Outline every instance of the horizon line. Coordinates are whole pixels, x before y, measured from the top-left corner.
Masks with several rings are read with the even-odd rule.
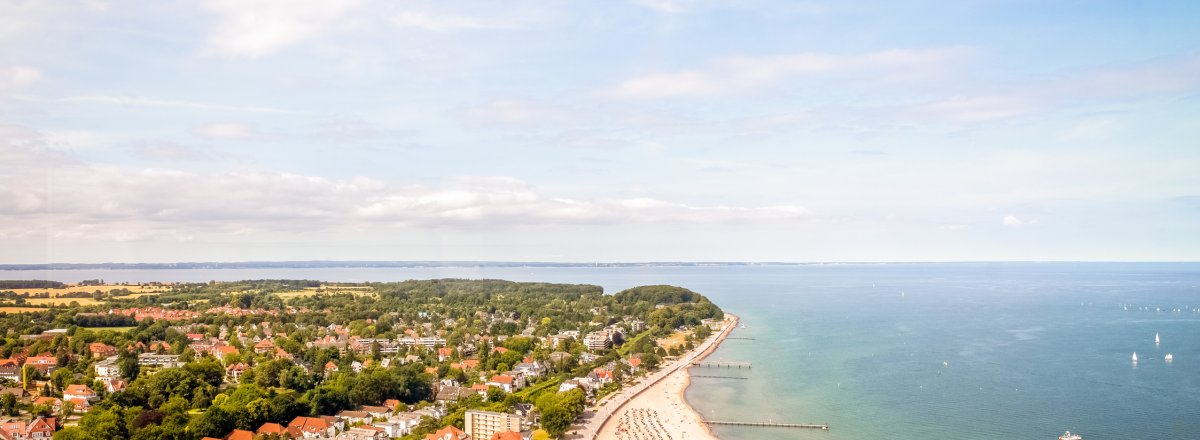
[[[206,266],[217,266],[253,268],[296,268],[377,267],[415,268],[426,267],[476,267],[489,265],[517,267],[533,265],[547,267],[653,266],[722,266],[773,265],[788,266],[811,265],[892,264],[1008,264],[1017,263],[1040,264],[1086,263],[1107,264],[1183,264],[1200,262],[1192,260],[960,260],[832,261],[714,261],[697,260],[689,261],[597,261],[590,262],[570,261],[469,260],[247,260],[243,261],[188,261],[166,262],[118,262],[84,263],[57,262],[51,263],[0,263],[0,270],[56,270],[103,269],[218,269],[223,267],[201,267]]]

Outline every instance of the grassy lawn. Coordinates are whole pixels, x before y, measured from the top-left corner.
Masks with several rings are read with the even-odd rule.
[[[540,429],[533,431],[532,438],[534,440],[550,440],[550,435],[545,430]]]
[[[666,350],[676,346],[683,346],[686,342],[686,337],[692,332],[688,331],[681,332],[676,332],[669,336],[656,341],[659,346]]]

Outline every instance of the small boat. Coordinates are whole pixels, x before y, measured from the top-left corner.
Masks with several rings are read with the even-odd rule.
[[[1066,431],[1063,435],[1059,437],[1059,440],[1081,440],[1084,439],[1080,436],[1076,434],[1072,434],[1070,431]]]
[[[746,327],[746,325],[745,324],[741,324],[740,328],[743,329],[747,328]]]
[[[1132,361],[1133,363],[1137,363],[1138,362],[1138,358],[1136,353],[1135,351],[1132,355]]]
[[[1173,361],[1173,354],[1167,353],[1164,358],[1165,362],[1170,363]]]
[[[1157,345],[1161,343],[1161,339],[1160,338],[1159,333],[1156,332],[1155,339],[1155,344]]]

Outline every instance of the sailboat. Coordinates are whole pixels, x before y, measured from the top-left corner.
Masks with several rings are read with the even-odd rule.
[[[1138,362],[1138,358],[1136,352],[1133,352],[1132,357],[1132,361],[1133,363],[1137,363]]]
[[[1173,361],[1173,354],[1167,353],[1164,358],[1165,362],[1170,363]]]
[[[1158,332],[1156,332],[1155,339],[1155,344],[1157,345],[1161,343],[1160,337]]]

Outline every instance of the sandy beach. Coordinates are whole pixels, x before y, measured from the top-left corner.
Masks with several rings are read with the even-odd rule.
[[[674,440],[684,439],[717,440],[699,415],[685,400],[685,392],[690,382],[688,367],[691,363],[702,359],[712,352],[737,324],[739,318],[727,313],[725,327],[683,358],[665,365],[657,372],[604,401],[581,430],[582,438],[592,438],[604,440]],[[595,425],[603,423],[597,430]]]

